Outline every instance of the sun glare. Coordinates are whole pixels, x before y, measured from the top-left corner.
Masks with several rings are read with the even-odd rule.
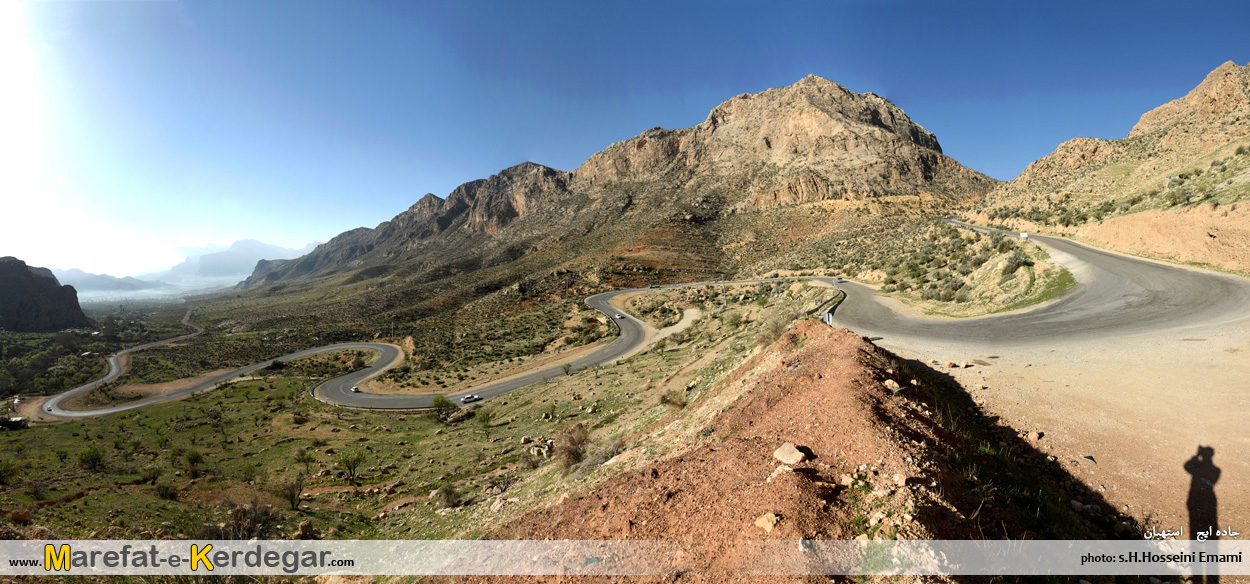
[[[48,125],[51,114],[41,81],[36,36],[31,30],[30,5],[19,1],[0,0],[0,77],[4,82],[0,98],[0,180],[1,197],[0,255],[12,255],[32,265],[60,268],[75,267],[121,275],[172,264],[180,259],[175,255],[153,256],[168,248],[146,235],[128,232],[92,211],[91,196],[74,183],[72,173],[56,166]],[[123,250],[148,250],[143,257],[134,257]]]

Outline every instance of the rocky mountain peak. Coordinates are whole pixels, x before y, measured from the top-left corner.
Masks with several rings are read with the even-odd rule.
[[[1144,114],[1129,134],[1130,138],[1152,133],[1166,131],[1180,124],[1206,129],[1229,122],[1234,118],[1250,116],[1250,65],[1241,67],[1229,61],[1212,70],[1201,83],[1183,97],[1166,103]]]
[[[935,136],[910,119],[901,108],[873,93],[855,93],[832,81],[811,74],[793,84],[753,94],[740,94],[712,108],[704,122],[682,130],[653,129],[594,154],[574,173],[579,183],[595,189],[614,183],[664,180],[681,186],[695,177],[735,177],[735,183],[746,182],[747,188],[737,189],[747,208],[819,200],[930,192],[954,197],[991,188],[995,182],[945,157]],[[947,182],[960,184],[958,189],[942,188]]]

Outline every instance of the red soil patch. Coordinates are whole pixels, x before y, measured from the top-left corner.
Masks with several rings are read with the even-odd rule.
[[[924,525],[910,515],[918,508],[954,508],[927,487],[938,474],[946,474],[925,443],[936,439],[934,424],[921,416],[913,402],[884,388],[892,356],[848,331],[806,320],[795,325],[762,354],[730,376],[725,385],[745,382],[752,384],[740,400],[713,418],[702,440],[682,454],[610,480],[591,492],[568,497],[549,509],[524,515],[491,536],[497,538],[597,540],[601,539],[660,540],[697,543],[699,552],[675,560],[673,571],[682,573],[682,580],[737,581],[752,568],[741,549],[758,540],[853,539],[865,529],[864,516],[885,508],[891,511],[879,536],[895,532],[903,539],[960,538],[971,535],[956,511],[947,521],[942,513],[930,512]],[[806,453],[808,459],[774,475],[781,463],[772,452],[787,441]],[[770,533],[756,525],[756,519],[770,512],[780,518]],[[844,484],[845,475],[855,475],[863,486],[853,489]]]

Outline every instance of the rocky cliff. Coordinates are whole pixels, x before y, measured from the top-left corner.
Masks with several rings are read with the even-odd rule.
[[[75,289],[71,286],[62,286],[48,269],[29,267],[22,261],[13,257],[2,257],[0,261],[0,328],[16,331],[51,331],[67,327],[92,325],[79,306]]]

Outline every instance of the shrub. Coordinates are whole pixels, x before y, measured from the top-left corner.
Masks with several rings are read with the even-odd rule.
[[[615,438],[606,442],[597,449],[580,464],[577,471],[576,476],[581,476],[591,472],[624,451],[625,447],[624,441],[619,438]]]
[[[177,500],[178,494],[177,488],[168,484],[157,484],[155,487],[155,493],[159,498],[172,501]]]
[[[1018,250],[1008,257],[1000,275],[1005,277],[1014,274],[1020,267],[1033,265],[1032,261],[1022,252]]]
[[[458,507],[462,502],[461,494],[453,485],[445,484],[436,491],[436,497],[438,501],[438,505],[442,508]]]
[[[0,459],[0,485],[7,485],[20,472],[20,468],[18,464],[8,459]]]
[[[797,312],[788,312],[777,316],[770,319],[765,323],[756,339],[757,344],[762,347],[770,344],[778,339],[781,335],[799,315]]]
[[[257,499],[252,504],[236,505],[229,510],[227,521],[219,524],[205,523],[196,533],[195,539],[212,539],[235,540],[263,539],[274,532],[279,518],[273,510],[272,506],[261,502]]]
[[[520,467],[527,469],[537,469],[542,463],[542,459],[527,450],[522,456],[519,461]]]
[[[88,470],[96,470],[104,466],[104,452],[94,444],[79,452],[77,459],[79,465]]]
[[[672,389],[661,395],[660,402],[678,408],[684,408],[687,404],[685,396],[685,392],[679,389]]]
[[[163,474],[163,470],[159,467],[154,465],[149,465],[142,470],[139,477],[145,482],[155,484],[159,477]]]
[[[24,493],[36,500],[41,500],[46,496],[49,485],[47,481],[39,480],[35,480],[27,483],[24,489],[23,488]]]
[[[1247,152],[1247,148],[1244,146],[1238,146],[1238,147],[1235,151],[1236,156],[1237,155],[1245,155]]]
[[[585,448],[589,441],[589,434],[585,427],[582,423],[577,423],[564,431],[556,443],[554,453],[556,459],[563,473],[567,474],[574,466],[581,462],[585,454]]]

